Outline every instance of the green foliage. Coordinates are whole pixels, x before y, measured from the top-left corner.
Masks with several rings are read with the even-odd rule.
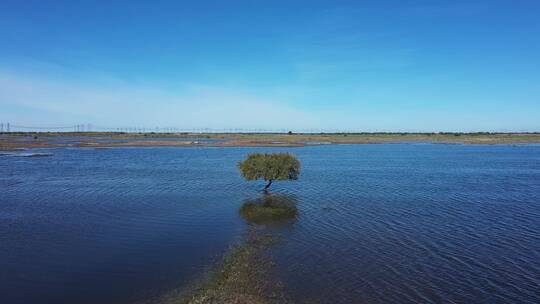
[[[239,168],[243,177],[247,180],[253,180],[262,179],[266,181],[283,180],[297,180],[300,173],[300,161],[292,155],[288,153],[254,153],[248,155],[247,159],[238,163]]]

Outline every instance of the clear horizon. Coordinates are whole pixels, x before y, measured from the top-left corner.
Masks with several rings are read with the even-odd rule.
[[[174,1],[155,1],[146,3],[91,1],[73,2],[3,1],[0,7],[0,123],[16,126],[61,127],[92,124],[96,128],[138,128],[150,131],[160,128],[263,131],[444,132],[539,132],[540,125],[540,20],[537,16],[540,6],[537,1],[390,1],[359,3],[347,1],[275,1],[270,4],[256,1],[178,3]]]

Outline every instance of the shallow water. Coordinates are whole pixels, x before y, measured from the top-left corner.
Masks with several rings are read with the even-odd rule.
[[[297,148],[237,148],[185,147],[37,150],[54,155],[47,157],[0,157],[0,303],[131,303],[189,283],[206,270],[228,247],[242,236],[246,228],[236,211],[246,199],[257,198],[261,183],[243,181],[237,172],[236,162],[252,151],[293,151],[302,161],[303,171],[299,181],[273,184],[273,192],[293,196],[298,202],[299,217],[283,231],[283,237],[273,250],[282,279],[292,299],[304,303],[540,303],[540,145],[490,146],[423,144],[378,144],[373,145],[328,145]]]

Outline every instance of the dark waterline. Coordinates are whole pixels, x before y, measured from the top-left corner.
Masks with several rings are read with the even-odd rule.
[[[418,144],[379,144],[375,145],[329,145],[299,148],[129,148],[98,150],[90,149],[52,149],[53,156],[36,158],[0,156],[0,303],[131,303],[188,283],[204,272],[247,228],[236,212],[244,200],[256,197],[261,184],[242,181],[237,172],[236,162],[252,151],[293,151],[304,164],[300,181],[274,184],[274,192],[296,196],[300,215],[273,250],[281,276],[290,295],[302,303],[540,303],[540,145],[496,146]]]

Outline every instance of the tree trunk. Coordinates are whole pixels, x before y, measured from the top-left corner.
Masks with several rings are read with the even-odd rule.
[[[271,185],[273,181],[274,180],[269,180],[267,184],[264,188],[263,191],[266,192],[268,191],[268,189]]]

